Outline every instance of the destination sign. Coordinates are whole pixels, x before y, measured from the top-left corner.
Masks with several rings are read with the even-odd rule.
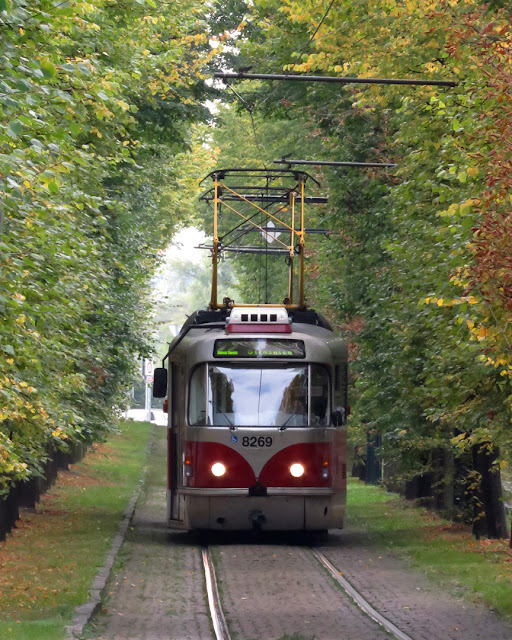
[[[253,339],[219,339],[215,341],[213,354],[215,358],[253,358],[257,359],[274,358],[305,358],[305,352],[304,342],[300,340],[265,338],[255,338]]]

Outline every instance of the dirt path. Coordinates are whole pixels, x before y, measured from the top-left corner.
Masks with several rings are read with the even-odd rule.
[[[286,534],[268,535],[261,538],[236,534],[209,536],[225,615],[233,640],[383,640],[389,637],[381,628],[356,608],[314,558],[304,539]],[[167,531],[165,520],[165,427],[157,427],[151,458],[147,488],[138,505],[132,529],[121,553],[119,568],[112,581],[106,609],[96,620],[85,637],[100,640],[212,640],[214,636],[206,600],[198,536]],[[438,590],[423,576],[409,569],[401,560],[372,546],[363,532],[349,529],[332,533],[317,545],[329,560],[378,611],[415,640],[471,640],[512,638],[512,628],[484,607],[477,607]]]

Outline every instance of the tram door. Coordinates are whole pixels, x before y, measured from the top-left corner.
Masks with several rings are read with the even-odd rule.
[[[168,436],[168,489],[169,493],[168,512],[168,516],[169,520],[179,521],[182,520],[179,507],[179,501],[177,493],[179,461],[179,444],[178,431],[179,427],[178,406],[176,401],[178,394],[177,395],[176,385],[179,378],[176,376],[175,365],[170,362],[168,374],[170,378],[169,383],[169,413]]]

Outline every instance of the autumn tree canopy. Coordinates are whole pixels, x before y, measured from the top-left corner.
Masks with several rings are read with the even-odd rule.
[[[282,124],[283,138],[264,136],[270,125],[263,122],[252,137],[251,154],[262,153],[267,164],[286,152],[305,159],[397,162],[394,170],[318,169],[316,175],[328,189],[331,203],[327,210],[311,213],[313,222],[331,227],[336,236],[314,250],[310,260],[309,302],[323,310],[350,337],[354,362],[356,408],[352,421],[352,431],[381,433],[387,458],[409,475],[432,469],[442,456],[442,466],[478,444],[510,456],[512,408],[511,198],[512,120],[510,91],[512,52],[510,10],[502,4],[468,0],[371,0],[355,3],[262,0],[245,6],[244,18],[224,34],[225,41],[238,49],[233,69],[251,67],[251,72],[449,80],[458,83],[454,88],[377,86],[231,81],[242,100],[233,97],[238,111]]]
[[[50,449],[77,438],[96,439],[112,422],[112,409],[129,387],[136,356],[150,349],[148,291],[159,250],[166,246],[176,226],[184,223],[208,154],[202,150],[202,138],[192,123],[208,119],[209,113],[202,104],[206,90],[203,71],[209,55],[203,3],[193,0],[177,3],[148,0],[92,1],[13,0],[0,2],[0,183],[2,195],[0,258],[0,495],[16,481],[38,473]]]

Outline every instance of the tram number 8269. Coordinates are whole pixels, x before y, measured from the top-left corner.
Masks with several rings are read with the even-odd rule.
[[[271,447],[273,442],[272,437],[268,436],[265,437],[261,436],[260,437],[254,436],[244,436],[242,439],[242,447],[254,447],[258,448],[263,447]]]

